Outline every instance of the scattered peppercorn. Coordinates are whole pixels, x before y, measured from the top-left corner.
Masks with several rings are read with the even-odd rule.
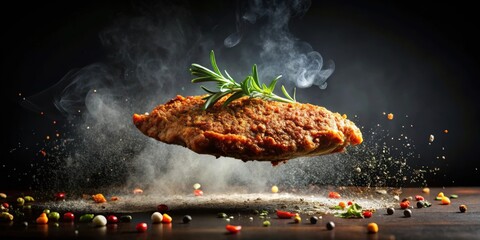
[[[410,209],[406,209],[405,211],[404,209],[404,216],[408,218],[412,216],[412,211]]]
[[[379,229],[377,224],[375,223],[370,223],[367,225],[367,229],[369,233],[377,233]]]
[[[459,206],[459,209],[461,213],[465,213],[467,210],[467,206],[462,204],[462,205]]]
[[[184,222],[185,224],[190,222],[191,220],[192,222],[192,217],[190,215],[186,215],[184,216],[183,216],[182,220],[183,224]]]
[[[393,215],[395,211],[395,209],[393,208],[387,208],[387,214],[389,215]]]
[[[329,221],[328,223],[327,221],[326,228],[329,230],[333,230],[335,227],[335,223],[331,221]]]
[[[310,219],[310,223],[312,224],[316,224],[318,221],[318,217],[314,216],[313,215]]]

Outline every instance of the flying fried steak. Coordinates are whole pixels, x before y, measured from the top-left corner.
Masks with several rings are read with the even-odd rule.
[[[164,104],[157,106],[151,113],[142,115],[138,114],[133,114],[133,121],[136,127],[144,134],[165,143],[184,146],[199,154],[209,154],[218,157],[222,156],[236,158],[245,161],[253,160],[264,161],[270,161],[274,164],[298,157],[313,156],[342,152],[347,146],[360,144],[363,140],[362,135],[358,127],[344,116],[330,111],[323,107],[295,102],[291,103],[272,101],[259,98],[242,97],[231,102],[227,105],[222,104],[227,100],[228,95],[221,98],[207,110],[203,108],[205,103],[204,96],[177,97]]]

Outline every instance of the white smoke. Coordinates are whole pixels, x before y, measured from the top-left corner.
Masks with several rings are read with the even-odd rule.
[[[333,73],[335,66],[333,61],[324,62],[321,54],[313,50],[310,44],[296,38],[289,30],[289,26],[290,18],[304,15],[310,6],[310,1],[299,0],[291,1],[257,1],[247,1],[246,6],[239,6],[237,10],[237,16],[236,31],[228,36],[224,41],[225,46],[231,48],[239,44],[246,33],[249,27],[257,29],[252,33],[257,35],[260,48],[259,68],[264,70],[262,74],[266,77],[273,77],[277,75],[281,75],[288,81],[292,82],[296,87],[303,88],[307,88],[315,85],[322,89],[327,87],[327,79]],[[262,19],[266,20],[261,23],[256,23]]]

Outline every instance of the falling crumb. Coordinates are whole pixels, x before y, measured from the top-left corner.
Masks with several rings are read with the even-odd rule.
[[[434,140],[434,135],[430,134],[429,138],[429,142],[433,142]]]
[[[389,113],[387,116],[388,121],[389,120],[392,120],[394,116],[393,113]]]
[[[40,115],[44,115],[44,114],[43,110],[41,113],[40,111]]]
[[[448,133],[448,130],[446,129],[445,128],[444,133]]]
[[[41,150],[40,152],[43,157],[45,157],[47,154],[45,150]]]
[[[46,136],[46,139],[49,140],[50,138],[50,136]]]
[[[139,188],[135,188],[133,191],[134,194],[142,194],[143,192],[143,190]]]
[[[60,137],[60,134],[58,133],[56,133],[56,137]]]
[[[96,93],[97,91],[98,90],[94,89],[93,92]]]

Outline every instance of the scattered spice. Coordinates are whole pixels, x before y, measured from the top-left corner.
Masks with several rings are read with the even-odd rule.
[[[107,218],[107,223],[111,224],[115,224],[118,223],[119,220],[117,216],[113,215],[108,215]]]
[[[172,217],[165,213],[161,216],[163,217],[162,219],[162,223],[171,223],[172,221]]]
[[[278,193],[279,189],[275,184],[274,187],[273,185],[271,189],[272,193]]]
[[[192,217],[189,215],[184,215],[182,219],[182,222],[186,224],[192,221]]]
[[[373,223],[369,223],[367,226],[367,231],[370,233],[377,233],[379,230],[379,228],[377,224],[372,222]]]
[[[335,227],[335,223],[331,221],[330,221],[326,223],[326,226],[327,230],[333,230]]]
[[[424,201],[425,200],[423,196],[419,195],[416,195],[415,198],[416,201]]]
[[[297,213],[294,218],[294,223],[301,223],[301,218]]]
[[[234,234],[240,232],[242,227],[239,225],[237,226],[228,224],[227,226],[226,224],[226,230],[229,232]]]
[[[363,218],[362,209],[362,207],[356,203],[353,203],[352,205],[348,207],[346,211],[342,213],[335,214],[336,217],[349,218]]]
[[[203,191],[199,189],[195,189],[197,190],[194,190],[194,195],[197,196],[203,196]]]
[[[105,226],[107,223],[107,218],[106,220],[105,216],[101,215],[98,215],[94,217],[92,221],[94,226],[97,227]]]
[[[389,215],[393,215],[395,211],[395,209],[393,208],[387,208],[387,214]]]
[[[133,194],[143,194],[143,190],[139,188],[135,188],[133,191]]]
[[[278,217],[278,218],[283,219],[289,219],[296,216],[296,214],[294,213],[289,212],[285,211],[277,210],[276,213]]]
[[[388,121],[389,120],[393,120],[394,116],[393,113],[389,113],[387,116]]]
[[[459,206],[459,209],[461,213],[465,213],[467,210],[467,206],[463,204]]]
[[[329,198],[333,198],[336,199],[341,198],[341,195],[337,192],[330,192],[328,196]]]
[[[98,194],[92,195],[93,200],[97,203],[102,203],[107,202],[107,201],[103,194],[99,193]]]
[[[406,209],[405,211],[404,209],[404,216],[408,218],[412,216],[412,211],[410,209]]]
[[[153,224],[161,223],[163,219],[163,215],[159,212],[154,212],[151,216],[151,220]]]
[[[138,232],[146,232],[148,228],[148,227],[147,223],[143,222],[142,223],[138,223],[136,226],[137,233]]]
[[[48,222],[48,218],[46,213],[41,213],[39,217],[36,219],[36,223],[39,224],[47,224]]]

